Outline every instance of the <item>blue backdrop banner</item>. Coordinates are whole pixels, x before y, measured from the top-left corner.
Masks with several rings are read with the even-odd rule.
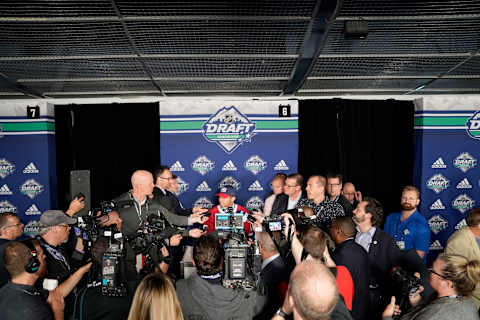
[[[56,207],[57,199],[56,189],[55,128],[55,121],[53,115],[53,107],[42,106],[38,110],[40,111],[39,118],[27,119],[27,108],[3,108],[0,115],[0,212],[14,212],[25,225],[25,234],[30,236],[36,234],[38,227],[38,219],[43,211]]]
[[[297,172],[298,146],[298,101],[275,102],[271,101],[205,101],[203,102],[162,102],[160,106],[160,146],[162,163],[169,166],[173,174],[179,176],[179,198],[184,207],[202,206],[210,207],[218,203],[215,195],[221,186],[232,185],[237,191],[237,202],[250,209],[263,207],[263,201],[271,191],[270,181],[276,173],[283,172],[287,174]]]
[[[469,210],[480,205],[480,171],[478,163],[480,156],[480,111],[469,110],[441,111],[434,110],[432,111],[417,111],[415,117],[415,180],[421,191],[421,212],[428,221],[431,231],[431,241],[430,252],[427,261],[429,265],[444,248],[449,237],[453,232],[466,225],[465,218]]]

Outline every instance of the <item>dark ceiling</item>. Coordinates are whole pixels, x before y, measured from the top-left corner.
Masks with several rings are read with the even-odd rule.
[[[225,95],[256,97],[293,95],[297,97],[372,94],[392,95],[407,94],[480,94],[480,1],[454,0],[416,1],[412,0],[264,1],[206,1],[42,0],[1,0],[0,5],[0,99],[23,98],[30,96],[52,98],[111,96],[206,96]],[[345,32],[345,23],[358,23],[369,28],[365,39],[352,39]]]

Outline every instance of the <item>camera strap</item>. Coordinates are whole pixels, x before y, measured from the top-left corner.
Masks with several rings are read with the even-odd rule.
[[[267,232],[272,240],[278,252],[281,253],[280,247],[275,238],[273,235],[272,231],[268,228],[264,228]],[[283,256],[282,258],[284,258]]]

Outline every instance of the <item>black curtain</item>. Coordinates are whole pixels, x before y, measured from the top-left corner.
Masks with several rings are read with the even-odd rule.
[[[69,182],[71,170],[91,170],[91,201],[92,207],[97,206],[100,201],[112,199],[131,188],[130,181],[131,174],[138,169],[153,171],[160,163],[160,147],[159,110],[158,103],[140,103],[118,104],[108,104],[55,106],[56,128],[56,146],[58,194],[60,208],[67,208],[70,201]]]
[[[414,107],[412,102],[390,100],[378,101],[332,99],[330,100],[304,100],[299,102],[299,172],[306,177],[313,174],[340,173],[344,176],[344,182],[350,181],[366,196],[371,196],[379,200],[384,206],[385,214],[400,210],[401,187],[413,184],[413,140]]]

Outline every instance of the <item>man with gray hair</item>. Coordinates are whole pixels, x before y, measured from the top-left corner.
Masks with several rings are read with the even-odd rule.
[[[294,320],[324,320],[331,319],[331,315],[339,299],[339,295],[335,278],[326,266],[319,261],[311,260],[306,260],[295,267],[290,278],[290,283],[284,303],[272,320],[282,320],[286,319],[287,315],[293,313]]]

